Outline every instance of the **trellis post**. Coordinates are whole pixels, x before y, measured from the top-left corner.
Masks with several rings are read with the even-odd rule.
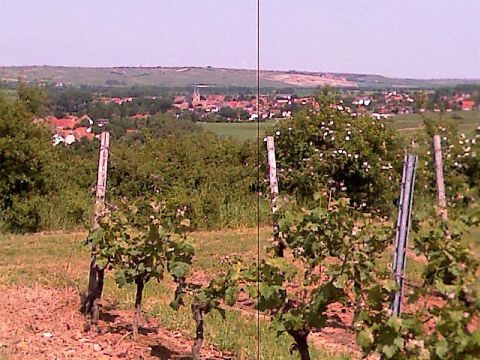
[[[106,191],[107,175],[108,162],[109,152],[109,141],[110,137],[108,132],[101,132],[101,138],[100,151],[97,177],[96,192],[94,209],[93,230],[97,229],[99,225],[98,220],[104,207]]]
[[[393,273],[399,289],[395,292],[392,305],[393,315],[398,317],[401,313],[401,303],[403,295],[404,279],[407,253],[406,255],[413,199],[414,185],[417,161],[417,155],[406,155],[404,161],[401,189],[400,195],[395,246],[395,252],[393,266]]]
[[[105,204],[106,187],[109,150],[109,143],[110,137],[108,132],[102,132],[100,138],[101,142],[100,147],[98,168],[96,190],[94,209],[94,213],[92,229],[94,230],[98,229],[99,225],[98,221],[104,208]],[[95,247],[92,247],[92,252],[90,266],[88,292],[83,309],[86,314],[91,316],[93,322],[96,323],[99,315],[98,302],[101,297],[103,291],[104,275],[104,269],[99,269],[96,263]]]
[[[270,195],[271,209],[273,216],[273,233],[274,237],[275,251],[277,256],[283,257],[284,253],[284,246],[280,239],[279,234],[279,228],[274,216],[278,209],[277,204],[279,193],[277,172],[275,152],[274,136],[267,136],[266,139],[267,153],[268,167],[269,181]]]
[[[448,218],[448,213],[446,203],[445,186],[444,182],[443,165],[441,145],[441,140],[440,135],[434,135],[433,139],[434,151],[434,157],[435,171],[438,201],[440,214],[442,218],[445,222]]]

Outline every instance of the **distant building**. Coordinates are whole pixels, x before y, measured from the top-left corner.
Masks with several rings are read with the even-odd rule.
[[[101,127],[108,125],[109,121],[109,119],[98,119],[97,122],[98,126]]]
[[[474,101],[470,99],[464,99],[460,101],[460,103],[462,110],[467,111],[472,110],[474,106]]]
[[[131,118],[136,119],[144,119],[149,117],[151,115],[147,113],[145,114],[137,114],[139,113],[136,114],[132,116],[131,117]]]

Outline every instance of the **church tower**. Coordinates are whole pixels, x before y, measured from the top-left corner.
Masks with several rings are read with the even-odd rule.
[[[198,104],[200,103],[201,98],[199,88],[198,86],[195,86],[194,89],[192,96],[192,104],[194,107]]]

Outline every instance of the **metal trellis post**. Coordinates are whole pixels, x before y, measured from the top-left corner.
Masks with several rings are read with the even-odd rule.
[[[393,273],[398,285],[398,289],[395,294],[392,306],[393,314],[395,316],[399,316],[401,312],[401,302],[403,294],[405,268],[406,264],[406,254],[412,207],[415,175],[417,162],[417,155],[405,155],[402,179],[397,225],[397,229],[395,245],[395,252],[393,266]]]

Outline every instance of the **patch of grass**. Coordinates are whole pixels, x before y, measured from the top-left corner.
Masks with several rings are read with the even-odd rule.
[[[467,134],[471,134],[480,123],[480,111],[455,111],[448,113],[440,113],[428,112],[423,114],[411,114],[399,115],[392,118],[391,127],[400,131],[418,131],[417,129],[423,126],[423,117],[430,118],[435,120],[443,118],[447,120],[453,120],[458,126],[458,130]]]
[[[82,245],[86,237],[86,232],[81,233],[40,235],[0,235],[0,251],[3,255],[0,259],[0,284],[17,284],[28,285],[39,284],[56,287],[73,286],[78,287],[88,274],[89,249]]]
[[[463,240],[470,245],[475,254],[480,254],[480,228],[476,228],[471,230],[471,232],[465,234]]]
[[[228,136],[241,141],[251,140],[255,140],[257,137],[257,123],[253,122],[246,122],[244,123],[236,122],[234,123],[199,123],[203,129],[207,131],[212,132],[220,136]],[[264,136],[266,130],[270,128],[274,125],[275,121],[270,121],[266,122],[260,122],[260,136]]]
[[[217,271],[221,269],[221,261],[224,256],[239,256],[254,260],[257,256],[257,229],[241,229],[239,230],[204,232],[200,232],[193,234],[191,238],[196,250],[196,257],[193,269],[208,272]],[[265,228],[260,231],[261,248],[268,246],[269,229]]]
[[[17,98],[17,90],[7,89],[0,88],[0,97],[4,97],[7,101],[12,102],[16,100]]]

